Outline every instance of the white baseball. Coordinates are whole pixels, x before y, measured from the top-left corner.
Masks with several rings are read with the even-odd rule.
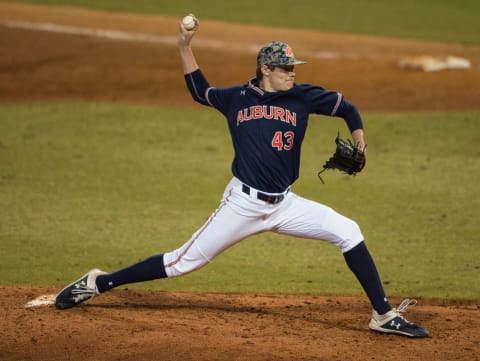
[[[183,26],[188,30],[192,30],[195,28],[196,24],[193,16],[191,15],[186,15],[182,20]]]

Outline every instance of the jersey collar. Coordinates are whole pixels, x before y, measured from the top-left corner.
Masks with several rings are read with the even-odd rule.
[[[248,84],[248,88],[249,88],[255,91],[261,95],[264,95],[265,93],[265,91],[263,90],[258,86],[259,82],[257,78],[253,78],[249,80]]]

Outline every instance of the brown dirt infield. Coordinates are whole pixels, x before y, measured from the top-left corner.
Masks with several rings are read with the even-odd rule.
[[[75,309],[60,311],[51,306],[24,309],[24,304],[39,295],[56,293],[60,287],[26,286],[0,286],[2,327],[0,333],[0,360],[352,360],[480,360],[480,304],[422,299],[407,315],[430,330],[433,338],[417,340],[372,333],[367,328],[370,309],[365,298],[342,296],[250,295],[195,294],[117,289]],[[57,99],[86,99],[159,105],[194,106],[184,86],[179,58],[175,44],[177,19],[123,14],[113,14],[75,9],[0,3],[0,102],[5,103]],[[243,82],[253,75],[255,52],[259,45],[275,39],[289,42],[294,47],[297,57],[306,59],[310,64],[297,68],[298,81],[312,82],[342,92],[363,111],[436,111],[480,109],[480,47],[388,39],[202,22],[202,27],[195,40],[195,50],[201,66],[213,85],[224,86]],[[397,62],[403,57],[417,55],[454,55],[468,58],[473,66],[468,70],[452,70],[430,73],[400,69]],[[79,29],[116,29],[115,36],[135,33],[141,37],[123,40],[77,33]],[[57,32],[26,29],[33,24],[67,25],[73,27]]]
[[[24,304],[40,295],[58,293],[58,287],[25,287],[0,287],[2,326],[0,348],[0,359],[7,360],[230,360],[254,361],[259,360],[462,360],[478,360],[480,324],[480,310],[478,305],[423,300],[408,312],[410,317],[429,328],[433,338],[416,340],[370,332],[367,327],[370,309],[364,298],[343,296],[255,295],[196,294],[117,289],[77,308],[61,311],[53,307],[23,308]]]

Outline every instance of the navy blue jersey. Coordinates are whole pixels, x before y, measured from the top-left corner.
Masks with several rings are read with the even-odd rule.
[[[222,88],[210,87],[204,76],[198,71],[186,75],[187,85],[196,101],[218,109],[227,119],[235,154],[232,166],[233,175],[246,184],[262,191],[272,193],[280,193],[286,190],[299,176],[301,146],[307,129],[309,114],[313,113],[333,116],[337,115],[340,109],[351,131],[362,127],[360,116],[353,105],[344,101],[340,93],[326,90],[320,87],[306,84],[296,84],[288,91],[266,92],[259,88],[256,78],[244,85]]]

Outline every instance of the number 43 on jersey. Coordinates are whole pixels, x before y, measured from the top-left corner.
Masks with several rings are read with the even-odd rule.
[[[272,146],[273,147],[280,151],[284,150],[288,151],[292,149],[293,148],[294,140],[294,132],[292,131],[288,131],[284,133],[281,131],[277,131],[274,135],[271,142]]]

